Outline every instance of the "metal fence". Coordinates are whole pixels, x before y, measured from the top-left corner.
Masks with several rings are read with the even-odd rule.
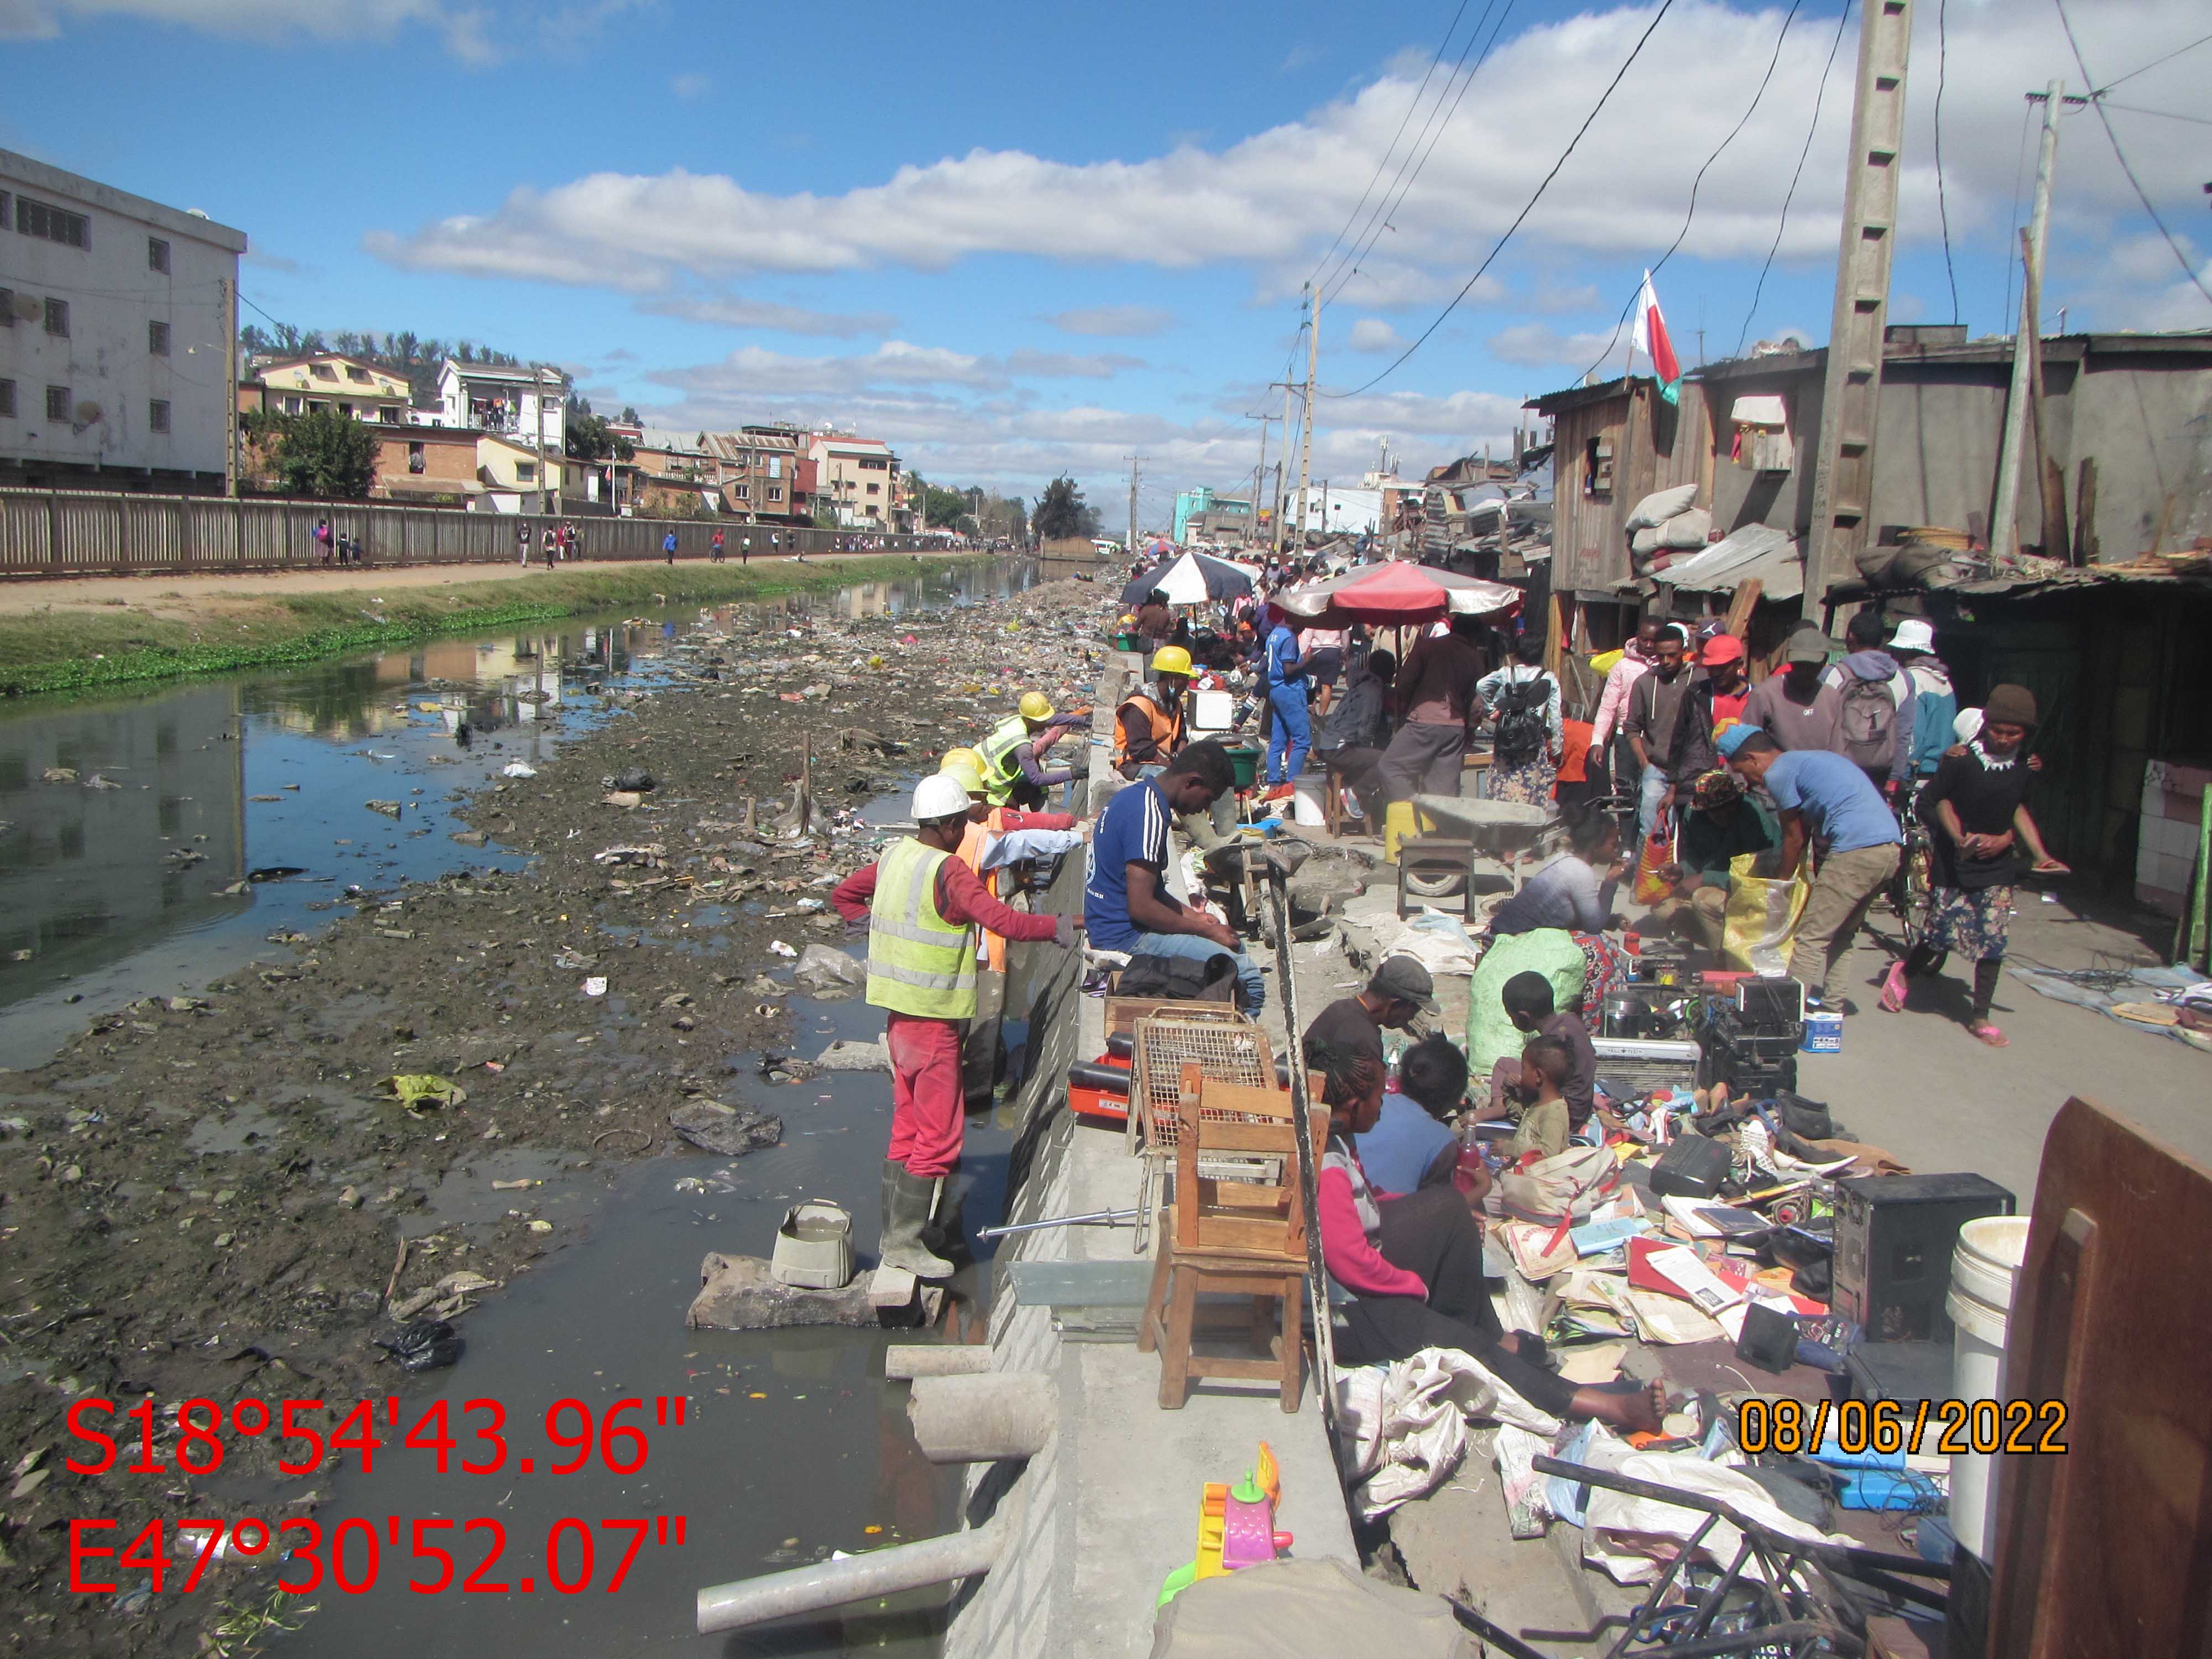
[[[526,544],[532,560],[542,560],[543,531],[567,521],[576,526],[579,557],[592,562],[661,560],[665,537],[675,532],[679,559],[707,558],[714,531],[722,531],[728,560],[740,559],[747,537],[754,556],[941,550],[945,544],[932,538],[703,520],[493,514],[378,503],[345,503],[0,489],[0,577],[37,577],[176,572],[320,568],[326,556],[313,532],[326,519],[334,541],[346,538],[361,562],[374,567],[517,562]]]

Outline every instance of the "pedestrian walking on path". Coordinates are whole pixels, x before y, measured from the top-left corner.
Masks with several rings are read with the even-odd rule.
[[[718,526],[712,535],[710,545],[710,562],[718,564],[723,562],[725,552],[725,538],[723,531]]]
[[[1294,779],[1303,772],[1311,740],[1305,665],[1301,657],[1297,634],[1304,623],[1280,612],[1267,639],[1265,665],[1267,695],[1274,720],[1267,752],[1267,788],[1261,799],[1268,800],[1288,799],[1294,793]]]
[[[1386,801],[1408,800],[1418,793],[1457,794],[1470,731],[1480,721],[1484,710],[1478,687],[1484,672],[1484,655],[1478,639],[1482,625],[1476,617],[1455,616],[1446,634],[1420,639],[1398,671],[1394,697],[1403,720],[1376,769]]]
[[[531,546],[530,532],[526,522],[517,526],[518,567],[526,568],[529,562]]]
[[[1523,633],[1514,643],[1515,660],[1480,680],[1477,690],[1484,708],[1496,712],[1493,759],[1487,786],[1489,798],[1498,802],[1540,805],[1549,804],[1565,744],[1560,690],[1558,679],[1541,665],[1545,642],[1540,635]]]
[[[675,531],[672,529],[665,535],[662,548],[666,563],[672,567],[674,562],[678,546],[678,538]]]
[[[963,1026],[977,1015],[977,927],[1013,940],[1074,945],[1077,923],[1068,918],[1025,915],[996,900],[957,854],[966,835],[971,801],[961,779],[942,773],[921,780],[912,798],[917,833],[889,846],[878,862],[858,870],[834,890],[831,902],[849,925],[865,924],[869,942],[866,1000],[887,1011],[886,1043],[892,1073],[893,1118],[882,1188],[882,1263],[932,1279],[950,1277],[955,1265],[937,1254],[928,1233],[940,1214],[945,1183],[960,1158],[964,1127],[962,1057]]]
[[[1885,978],[1881,1006],[1887,1012],[1904,1012],[1912,982],[1935,978],[1954,951],[1974,963],[1972,999],[1966,1026],[1989,1047],[2007,1047],[2008,1040],[1989,1016],[2001,973],[2018,877],[2025,868],[2045,875],[2067,874],[2069,867],[2051,855],[2026,802],[2033,775],[2024,751],[2039,713],[2033,695],[2024,687],[2000,684],[1988,696],[1978,735],[1944,753],[1916,809],[1931,830],[1931,913],[1925,931]]]

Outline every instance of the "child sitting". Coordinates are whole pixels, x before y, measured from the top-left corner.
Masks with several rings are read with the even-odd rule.
[[[1459,1142],[1447,1121],[1463,1103],[1468,1071],[1465,1058],[1448,1037],[1437,1033],[1407,1048],[1400,1063],[1398,1091],[1386,1093],[1376,1127],[1357,1137],[1357,1151],[1370,1178],[1379,1191],[1399,1195],[1450,1178],[1458,1161]]]
[[[1513,1091],[1522,1103],[1518,1128],[1501,1151],[1509,1164],[1532,1152],[1547,1158],[1565,1152],[1571,1134],[1587,1122],[1590,1114],[1585,1109],[1577,1119],[1563,1091],[1570,1064],[1566,1042],[1556,1036],[1540,1035],[1530,1037],[1522,1052],[1520,1077]]]
[[[1504,1333],[1484,1281],[1481,1231],[1456,1190],[1447,1182],[1401,1197],[1379,1196],[1366,1178],[1356,1140],[1378,1122],[1383,1102],[1384,1072],[1371,1049],[1319,1042],[1306,1049],[1307,1065],[1323,1073],[1331,1134],[1320,1171],[1316,1219],[1327,1273],[1351,1299],[1340,1310],[1335,1352],[1341,1363],[1356,1365],[1393,1362],[1432,1346],[1464,1352],[1537,1408],[1559,1418],[1599,1419],[1625,1432],[1656,1431],[1664,1413],[1664,1396],[1657,1384],[1624,1392],[1576,1384],[1542,1368],[1543,1345],[1529,1332]]]
[[[1553,985],[1541,973],[1524,972],[1508,980],[1499,993],[1502,1005],[1515,1027],[1522,1032],[1557,1037],[1565,1044],[1571,1064],[1561,1090],[1571,1109],[1586,1119],[1595,1107],[1596,1064],[1594,1046],[1581,1016],[1572,1010],[1555,1012]],[[1522,1065],[1510,1055],[1500,1060],[1492,1074],[1492,1103],[1501,1105],[1521,1081]]]

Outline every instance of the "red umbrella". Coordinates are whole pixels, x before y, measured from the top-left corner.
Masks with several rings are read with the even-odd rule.
[[[1454,574],[1398,560],[1356,568],[1345,575],[1293,589],[1275,596],[1275,602],[1297,617],[1336,627],[1356,620],[1373,625],[1409,625],[1435,621],[1445,616],[1507,613],[1518,608],[1524,595],[1510,585]]]

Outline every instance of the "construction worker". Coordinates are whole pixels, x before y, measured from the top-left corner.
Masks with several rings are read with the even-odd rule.
[[[1154,678],[1151,684],[1139,686],[1117,708],[1115,766],[1123,778],[1133,780],[1163,767],[1186,743],[1185,693],[1192,672],[1192,660],[1187,648],[1164,644],[1154,653],[1150,665]]]
[[[1088,708],[1059,715],[1044,693],[1033,690],[1022,695],[1016,712],[1001,721],[976,747],[988,796],[993,803],[1033,808],[1042,805],[1048,787],[1071,781],[1072,767],[1045,771],[1041,758],[1066,731],[1087,721]]]
[[[932,1279],[950,1277],[954,1265],[935,1253],[925,1235],[937,1223],[946,1178],[958,1162],[964,1131],[961,1058],[963,1028],[977,1012],[976,927],[984,926],[1008,939],[1073,945],[1077,925],[1069,919],[1024,915],[991,897],[957,854],[969,825],[970,799],[963,778],[938,773],[920,781],[912,798],[916,834],[890,844],[878,861],[856,871],[832,891],[832,903],[848,923],[866,922],[868,935],[867,1002],[887,1009],[886,1042],[892,1074],[893,1121],[882,1189],[881,1263]]]

